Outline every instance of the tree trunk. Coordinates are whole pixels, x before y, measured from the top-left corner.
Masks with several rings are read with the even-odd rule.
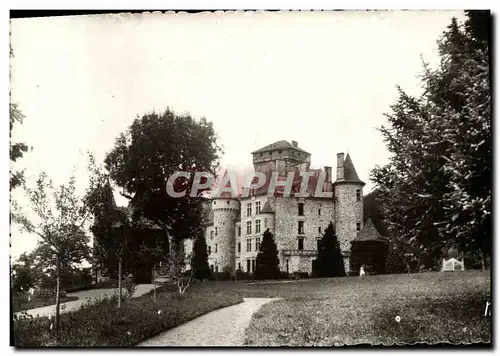
[[[153,278],[154,294],[154,304],[158,303],[157,302],[156,284],[156,275],[154,267],[153,268]]]
[[[60,309],[60,265],[59,258],[60,257],[56,256],[56,302],[55,323],[55,331],[56,341],[58,341],[59,335],[59,331]]]
[[[118,306],[119,310],[121,308],[122,290],[122,257],[120,254],[118,264]]]

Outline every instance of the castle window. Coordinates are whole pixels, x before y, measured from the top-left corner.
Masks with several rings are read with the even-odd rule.
[[[215,272],[218,272],[218,265],[216,265],[215,268]]]
[[[215,244],[215,253],[217,253],[218,249],[218,244]]]
[[[227,205],[230,205],[230,201],[226,201]]]
[[[317,250],[320,251],[321,245],[321,239],[317,239]]]
[[[208,254],[211,254],[211,246],[209,246],[207,247],[208,251],[207,250]]]
[[[241,226],[238,226],[238,237],[242,236],[241,235]]]
[[[318,215],[321,215],[321,209],[318,209]]]
[[[262,202],[258,201],[256,203],[256,214],[259,214],[261,210],[261,203]]]
[[[213,205],[216,205],[216,201],[215,200]]]
[[[279,149],[278,154],[281,154],[283,152],[280,150]]]
[[[261,154],[258,156],[263,157],[263,153],[259,153]]]
[[[298,234],[304,234],[304,221],[299,221],[298,224]]]
[[[247,235],[251,234],[252,232],[252,225],[251,221],[247,221]]]
[[[304,216],[304,203],[298,203],[298,215],[300,216]]]
[[[217,236],[218,232],[218,227],[215,227],[215,236]]]
[[[256,271],[255,270],[255,260],[254,258],[251,262],[252,266],[252,272]]]
[[[252,214],[252,210],[251,203],[248,203],[247,206],[247,216],[251,216]]]
[[[357,201],[361,201],[361,189],[356,189],[356,199]]]
[[[251,272],[250,269],[250,260],[247,260],[247,272]]]
[[[304,240],[303,238],[299,238],[298,241],[298,250],[303,250],[304,244]]]
[[[358,233],[361,229],[361,223],[358,222],[356,225],[356,229]]]
[[[238,246],[238,251],[240,254],[241,250],[241,244],[239,241]]]
[[[249,252],[251,252],[251,239],[247,239],[247,247],[246,251]]]
[[[321,228],[322,227],[318,227],[318,233],[321,234],[322,233]]]
[[[260,220],[256,220],[256,227],[255,231],[256,233],[260,233],[261,229],[261,222]]]
[[[260,238],[256,238],[255,245],[255,251],[259,251],[260,249]]]
[[[267,228],[268,221],[266,217],[264,220],[264,228]]]
[[[242,263],[238,262],[238,270],[241,271],[241,264]]]
[[[214,230],[210,231],[210,238],[213,238],[214,236],[214,231],[212,231]]]

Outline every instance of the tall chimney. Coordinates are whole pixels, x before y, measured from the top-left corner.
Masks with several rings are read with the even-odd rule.
[[[337,159],[336,178],[338,180],[344,180],[344,153],[338,153],[337,155]]]
[[[292,140],[291,142],[293,147],[298,147],[298,143],[299,142],[295,141]]]
[[[326,172],[325,183],[331,183],[332,177],[332,167],[328,166],[325,166],[324,168],[325,174]]]

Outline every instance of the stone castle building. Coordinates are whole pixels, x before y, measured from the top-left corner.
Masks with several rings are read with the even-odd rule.
[[[208,262],[211,269],[215,272],[240,270],[246,272],[254,272],[259,247],[264,231],[268,228],[272,233],[278,249],[279,267],[282,272],[312,272],[312,263],[318,252],[318,241],[331,221],[334,225],[344,258],[345,270],[349,271],[351,244],[363,227],[363,188],[365,184],[359,179],[349,154],[337,153],[336,172],[336,180],[332,180],[332,167],[324,167],[324,170],[310,170],[311,154],[300,148],[296,141],[289,142],[282,140],[252,152],[254,171],[264,173],[268,179],[272,172],[279,172],[280,177],[285,177],[290,172],[294,172],[296,178],[301,171],[314,172],[306,191],[313,195],[321,172],[326,174],[323,191],[333,193],[333,197],[312,197],[302,198],[293,196],[285,197],[281,194],[267,195],[267,186],[251,191],[247,198],[240,195],[236,198],[222,196],[210,200],[206,207],[205,234],[208,252]],[[189,251],[192,246],[185,246]],[[295,192],[298,187],[294,185]]]

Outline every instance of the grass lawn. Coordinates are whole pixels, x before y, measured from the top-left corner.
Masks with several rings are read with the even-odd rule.
[[[242,302],[242,298],[235,294],[209,293],[202,288],[196,288],[188,289],[184,295],[180,295],[175,292],[174,286],[169,286],[158,292],[157,304],[153,303],[152,293],[124,301],[121,309],[117,309],[117,301],[115,297],[94,303],[88,303],[80,309],[61,314],[59,342],[55,342],[54,331],[50,327],[54,320],[45,317],[21,319],[14,322],[14,337],[16,347],[34,347],[53,346],[76,347],[113,346],[127,347],[131,346],[167,330],[214,310]]]
[[[254,315],[250,326],[246,331],[246,346],[323,346],[363,344],[403,344],[448,342],[452,343],[491,342],[491,316],[484,316],[487,301],[491,302],[490,291],[490,274],[485,272],[467,271],[466,272],[368,276],[364,278],[353,277],[329,279],[306,280],[293,283],[249,285],[244,288],[256,288],[252,291],[246,290],[245,295],[283,297],[283,300],[273,302],[264,306]],[[400,316],[400,322],[396,321],[396,316]]]
[[[14,293],[16,294],[12,294],[12,301],[13,311],[16,312],[52,305],[56,303],[55,297],[49,299],[37,298],[31,295],[31,299],[32,300],[28,301],[28,295],[26,294]],[[70,301],[77,300],[79,297],[60,297],[61,303]]]
[[[490,272],[466,271],[445,273],[427,273],[407,275],[387,275],[271,282],[221,281],[198,283],[191,286],[182,297],[168,287],[158,293],[158,305],[152,304],[152,293],[126,301],[120,311],[116,307],[116,300],[107,300],[95,305],[88,305],[79,310],[66,313],[61,316],[60,346],[132,346],[155,335],[214,310],[241,302],[243,297],[280,297],[284,299],[264,305],[253,317],[250,325],[247,329],[245,344],[249,346],[325,346],[362,344],[403,344],[448,342],[453,343],[491,342],[491,316],[484,316],[486,302],[490,300]],[[19,320],[14,323],[15,346],[54,346],[54,336],[50,328],[52,321],[47,318]]]

